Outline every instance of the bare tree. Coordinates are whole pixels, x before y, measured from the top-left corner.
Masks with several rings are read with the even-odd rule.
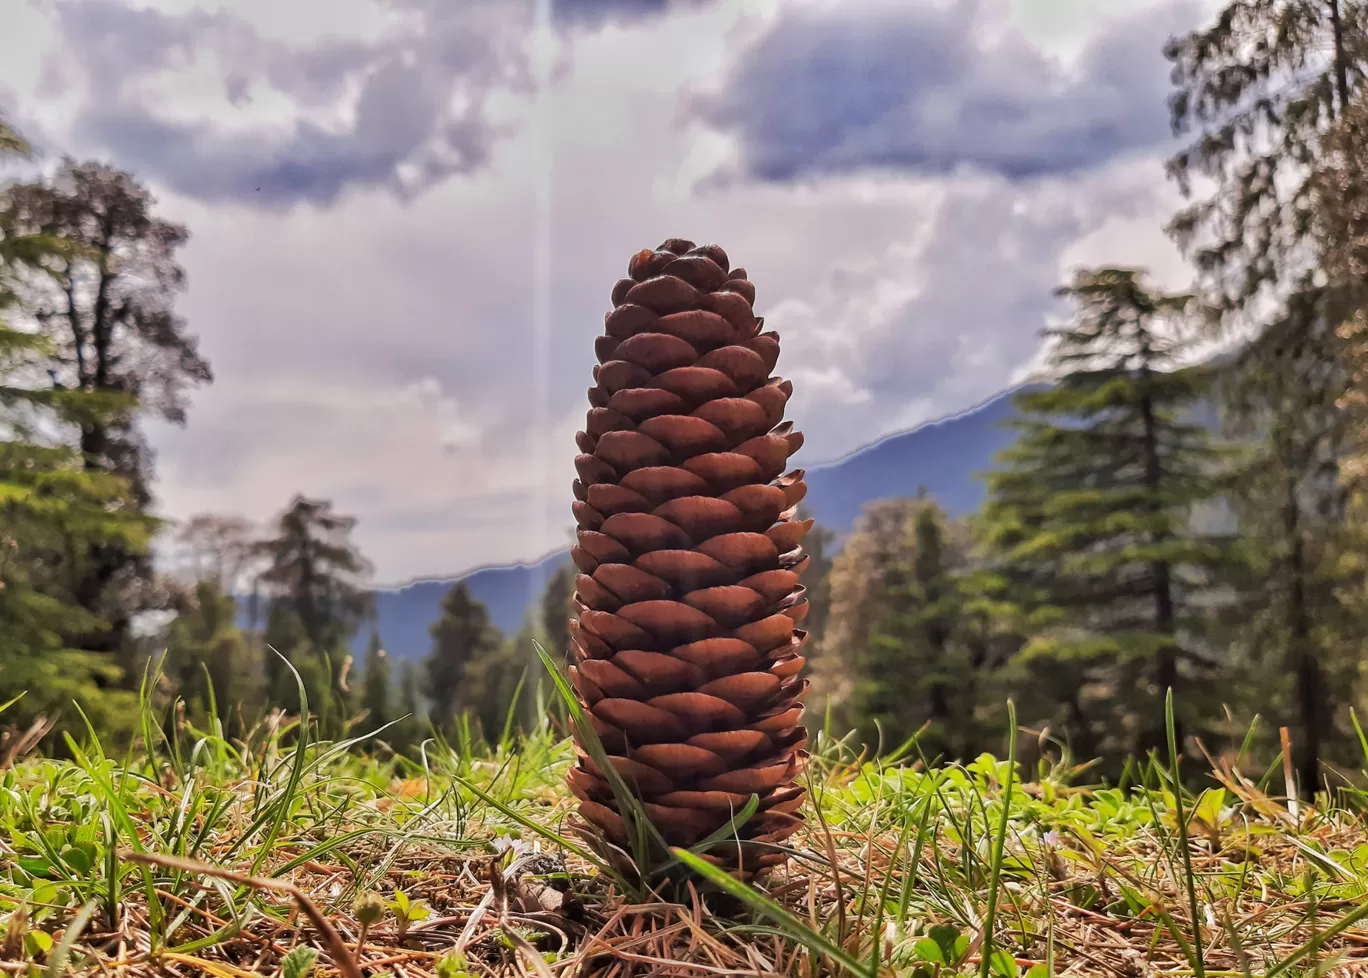
[[[255,551],[256,529],[250,521],[239,515],[205,513],[192,516],[181,525],[176,535],[178,572],[195,583],[212,583],[222,593],[235,594],[246,584],[259,560]]]

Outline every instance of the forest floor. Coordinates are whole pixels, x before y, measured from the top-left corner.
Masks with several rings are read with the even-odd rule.
[[[648,893],[612,877],[578,834],[563,779],[574,749],[550,728],[490,750],[429,744],[420,762],[386,759],[374,740],[329,744],[298,737],[298,725],[277,720],[238,742],[188,728],[172,743],[151,723],[143,731],[158,750],[114,758],[92,740],[67,761],[24,757],[0,774],[0,975],[260,975],[418,978],[487,975],[859,975],[938,976],[1368,974],[1368,821],[1350,795],[1331,808],[1289,805],[1232,769],[1216,774],[1202,794],[1173,797],[1156,766],[1152,790],[1071,788],[1058,771],[1038,771],[1024,784],[1008,762],[991,759],[930,770],[862,762],[841,745],[819,737],[813,751],[807,828],[792,840],[793,859],[757,889],[730,894],[701,879]]]

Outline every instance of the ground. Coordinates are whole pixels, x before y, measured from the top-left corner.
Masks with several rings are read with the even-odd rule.
[[[1156,765],[1150,791],[1070,787],[1079,775],[1059,767],[1024,772],[1004,759],[937,768],[868,762],[828,736],[814,742],[807,830],[793,840],[793,859],[760,886],[732,893],[703,878],[660,884],[654,894],[604,871],[580,831],[563,779],[574,750],[554,724],[496,748],[430,743],[418,761],[396,759],[373,739],[337,745],[299,737],[299,725],[278,717],[235,740],[183,725],[171,741],[152,723],[144,731],[157,749],[107,757],[98,741],[70,742],[68,760],[22,759],[0,775],[0,971],[6,974],[209,975],[459,977],[463,975],[980,975],[1368,975],[1368,825],[1352,792],[1321,806],[1290,805],[1226,765],[1200,793],[1174,798]]]

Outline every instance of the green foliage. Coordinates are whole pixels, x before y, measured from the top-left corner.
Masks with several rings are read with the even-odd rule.
[[[431,916],[431,909],[423,900],[413,900],[402,890],[396,890],[393,899],[388,905],[388,909],[395,917],[397,925],[397,936],[402,942],[407,932],[409,927],[416,923],[420,923]]]
[[[373,611],[373,598],[360,582],[372,569],[350,539],[356,523],[354,518],[334,513],[331,502],[296,495],[287,509],[276,519],[273,536],[257,544],[256,553],[267,565],[259,577],[270,595],[270,614],[285,613],[293,616],[304,637],[317,651],[340,648]]]
[[[48,378],[50,400],[87,400],[88,406],[75,413],[64,411],[62,441],[77,450],[86,471],[117,476],[125,481],[132,505],[141,511],[150,507],[151,462],[139,425],[149,413],[176,424],[184,421],[186,388],[211,381],[211,371],[173,306],[185,283],[176,255],[188,236],[184,228],[156,217],[154,197],[129,174],[102,164],[64,160],[52,176],[7,187],[0,195],[0,232],[19,241],[52,242],[40,262],[22,262],[11,279],[15,318],[25,332],[44,342],[44,353],[36,375]],[[155,606],[152,561],[147,548],[104,539],[69,548],[68,588],[82,608],[104,621],[104,626],[75,638],[81,647],[127,658],[134,616]]]
[[[1292,292],[1317,288],[1308,276],[1323,261],[1315,240],[1318,202],[1313,172],[1304,164],[1320,156],[1322,135],[1363,88],[1368,61],[1368,5],[1358,0],[1230,0],[1203,26],[1166,44],[1175,89],[1168,102],[1175,131],[1193,138],[1168,161],[1168,171],[1190,201],[1174,218],[1168,229],[1193,261],[1206,297],[1222,320],[1276,321],[1283,312],[1276,304],[1259,308],[1262,299],[1287,299]],[[1276,356],[1276,343],[1267,342],[1264,351]],[[1196,188],[1209,189],[1207,196],[1193,199]]]
[[[1368,5],[1361,0],[1229,0],[1207,25],[1171,42],[1174,126],[1191,140],[1169,163],[1188,203],[1168,228],[1196,267],[1195,296],[1157,294],[1131,269],[1084,272],[1063,291],[1079,309],[1070,326],[1048,331],[1054,386],[1022,395],[1019,440],[989,477],[989,505],[968,525],[949,519],[929,498],[879,500],[841,544],[819,526],[804,540],[815,690],[828,701],[831,728],[857,727],[860,742],[891,747],[919,734],[911,752],[967,759],[1001,741],[1003,691],[1011,689],[1038,734],[1040,755],[1061,735],[1081,758],[1105,754],[1107,775],[1119,774],[1127,756],[1168,746],[1157,704],[1165,689],[1178,687],[1175,740],[1220,745],[1219,706],[1293,725],[1302,785],[1318,781],[1322,756],[1343,766],[1355,741],[1349,708],[1362,696],[1368,613],[1368,290]],[[507,749],[506,731],[544,722],[527,678],[533,642],[565,652],[576,570],[558,568],[518,636],[506,642],[463,586],[447,594],[428,660],[394,675],[376,634],[360,671],[349,659],[350,638],[372,618],[367,563],[350,539],[356,524],[323,501],[296,496],[262,542],[240,520],[201,516],[186,528],[202,551],[194,584],[170,586],[152,576],[151,462],[140,429],[149,416],[181,424],[189,391],[212,376],[174,305],[186,282],[177,259],[188,231],[156,216],[154,199],[129,173],[66,160],[50,176],[0,192],[0,703],[26,691],[2,719],[26,728],[80,704],[95,730],[128,732],[135,675],[131,623],[138,612],[161,606],[176,616],[157,637],[166,679],[185,707],[164,729],[169,739],[216,716],[228,736],[245,735],[259,714],[313,710],[323,737],[343,737],[359,716],[406,760],[434,725],[469,756],[478,740]],[[1219,370],[1193,367],[1187,324],[1199,322],[1249,338]],[[972,967],[927,932],[917,967]],[[1200,414],[1215,402],[1239,452],[1215,445]],[[234,593],[254,581],[250,630],[238,628]],[[29,152],[21,137],[0,123],[0,156]],[[978,961],[985,973],[1012,971],[992,953]],[[256,593],[266,595],[265,628],[257,632]]]
[[[511,744],[462,752],[433,746],[421,767],[406,757],[368,755],[357,741],[319,742],[301,728],[263,722],[231,741],[148,703],[138,725],[152,736],[115,760],[94,736],[73,742],[73,761],[32,758],[0,774],[0,958],[16,970],[71,965],[71,972],[152,975],[174,963],[209,973],[242,971],[242,948],[251,948],[253,973],[301,976],[336,960],[319,928],[303,925],[284,902],[239,881],[247,874],[293,882],[347,939],[357,967],[370,974],[401,953],[412,967],[443,975],[516,973],[514,923],[526,943],[553,949],[571,973],[642,937],[626,890],[560,836],[576,802],[563,785],[576,748],[543,723]],[[1076,783],[1059,767],[1026,779],[1010,754],[920,770],[855,756],[838,741],[814,741],[808,833],[786,874],[743,884],[681,850],[675,857],[697,870],[696,901],[650,933],[653,959],[720,970],[933,978],[1093,973],[1097,962],[1141,959],[1160,974],[1221,974],[1348,973],[1368,934],[1368,824],[1355,794],[1343,792],[1297,820],[1247,778],[1228,779],[1229,792],[1188,793],[1169,776],[1175,758],[1148,766],[1131,790]],[[560,913],[514,910],[549,884],[570,901]],[[1184,826],[1202,821],[1222,826],[1218,843],[1190,839]],[[674,905],[648,894],[652,915],[674,915]],[[126,942],[107,941],[107,921],[118,920]],[[191,862],[148,866],[169,853]],[[509,913],[487,912],[506,896]],[[594,929],[565,926],[581,915]]]
[[[239,733],[260,714],[265,684],[265,667],[260,648],[247,637],[236,624],[236,599],[219,591],[215,581],[202,580],[191,588],[180,589],[175,601],[176,616],[165,630],[162,672],[170,680],[192,716],[201,722],[216,715],[230,733]]]
[[[442,601],[442,616],[430,627],[434,646],[426,662],[425,692],[431,703],[433,721],[439,730],[450,731],[457,716],[468,710],[496,723],[500,723],[511,701],[492,698],[505,692],[509,693],[510,659],[526,654],[525,650],[506,650],[498,629],[490,622],[487,610],[482,603],[472,598],[466,585],[458,582]],[[498,726],[485,726],[485,735],[492,735]]]
[[[312,971],[318,957],[319,953],[316,949],[308,946],[301,945],[293,948],[282,957],[280,973],[281,978],[306,978]]]
[[[892,748],[916,734],[924,722],[931,724],[918,740],[927,756],[961,757],[957,750],[968,749],[975,688],[972,681],[965,681],[972,668],[970,648],[961,640],[960,623],[970,620],[963,614],[964,598],[957,575],[967,566],[970,540],[962,525],[951,524],[935,502],[919,498],[920,505],[910,510],[897,531],[902,539],[883,579],[890,608],[888,616],[875,627],[863,656],[857,661],[858,677],[848,708],[866,742]]]
[[[467,664],[463,671],[460,698],[465,711],[476,719],[484,736],[495,741],[501,738],[506,727],[512,732],[520,729],[528,718],[532,688],[529,651],[533,641],[523,632],[512,640],[500,642]]]
[[[346,650],[351,636],[373,612],[373,595],[361,583],[371,567],[350,539],[356,519],[335,513],[330,502],[297,495],[275,522],[273,535],[255,544],[254,553],[265,565],[258,579],[268,596],[267,621],[263,640],[298,671],[320,718],[331,734],[339,734],[348,720],[350,658]],[[272,701],[295,713],[302,707],[294,693],[294,680],[278,656],[266,656],[267,681]]]
[[[391,679],[391,665],[387,654],[382,647],[378,631],[372,631],[363,668],[360,704],[366,715],[367,723],[375,729],[385,726],[393,719],[395,705]]]
[[[566,564],[555,571],[549,579],[540,599],[539,606],[542,630],[545,638],[544,646],[559,656],[568,653],[570,641],[568,621],[575,616],[574,595],[576,570],[572,564]]]
[[[1235,504],[1249,547],[1266,558],[1251,583],[1251,607],[1261,610],[1232,635],[1266,669],[1276,657],[1292,679],[1277,712],[1298,726],[1299,769],[1303,785],[1319,783],[1319,759],[1336,713],[1334,651],[1316,624],[1333,611],[1324,555],[1339,548],[1345,497],[1341,473],[1355,442],[1345,402],[1354,389],[1357,367],[1347,356],[1341,326],[1362,296],[1361,284],[1345,289],[1353,274],[1345,252],[1354,228],[1355,189],[1363,183],[1335,162],[1368,157],[1362,129],[1343,125],[1368,88],[1368,6],[1360,0],[1230,0],[1208,25],[1168,44],[1176,89],[1170,101],[1174,126],[1193,140],[1168,163],[1170,172],[1190,199],[1199,183],[1211,191],[1180,210],[1169,229],[1198,271],[1198,287],[1212,323],[1251,335],[1221,385],[1223,412],[1232,429],[1255,445],[1249,465],[1235,481]]]
[[[422,741],[428,732],[422,697],[419,692],[422,670],[419,664],[406,660],[402,665],[396,716],[400,718],[396,724],[386,735],[387,740],[401,750],[410,750]]]
[[[70,716],[75,701],[106,731],[127,730],[132,694],[117,690],[123,677],[118,662],[82,648],[82,642],[110,630],[104,607],[84,600],[80,585],[100,549],[115,548],[130,554],[145,554],[157,522],[141,512],[127,479],[85,465],[80,453],[63,441],[63,434],[127,410],[128,399],[108,392],[43,388],[35,383],[53,357],[53,346],[44,336],[15,328],[5,317],[18,311],[22,282],[67,255],[67,244],[45,231],[30,231],[15,222],[0,204],[0,702],[29,693],[5,715],[6,722],[28,727],[41,717]],[[11,150],[23,148],[12,132],[0,125],[0,144]]]
[[[987,590],[1029,639],[1018,661],[1055,696],[1064,690],[1066,712],[1041,718],[1066,730],[1084,757],[1103,750],[1117,756],[1162,746],[1162,733],[1153,720],[1166,689],[1184,685],[1183,702],[1196,707],[1195,678],[1211,679],[1200,644],[1203,615],[1230,558],[1229,540],[1193,528],[1194,509],[1218,497],[1226,454],[1191,416],[1207,381],[1203,369],[1183,366],[1182,320],[1190,298],[1147,291],[1139,274],[1122,268],[1083,272],[1063,292],[1079,309],[1073,324],[1047,331],[1056,381],[1050,388],[1018,394],[1020,437],[988,477],[989,498],[978,524],[991,557]]]

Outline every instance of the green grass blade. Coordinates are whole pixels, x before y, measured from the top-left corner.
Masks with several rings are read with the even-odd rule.
[[[287,657],[268,646],[269,651],[278,656],[294,677],[300,704],[300,721],[298,725],[298,737],[293,754],[291,769],[285,790],[275,804],[275,809],[269,821],[266,834],[250,865],[249,875],[255,875],[270,854],[285,824],[292,804],[296,797],[304,774],[309,740],[307,719],[309,715],[307,691],[302,677]]]
[[[609,784],[619,806],[618,811],[627,828],[634,850],[631,854],[639,871],[644,875],[649,874],[652,842],[662,854],[668,855],[668,846],[645,810],[643,804],[609,760],[608,756],[569,682],[555,662],[539,643],[533,644],[568,712],[576,732],[576,739],[589,755]]]
[[[1173,793],[1175,801],[1179,840],[1182,850],[1185,881],[1191,918],[1193,952],[1192,965],[1197,978],[1205,978],[1204,952],[1194,870],[1191,856],[1186,815],[1182,800],[1183,789],[1180,769],[1172,688],[1166,692],[1165,709],[1166,730],[1169,750]]]
[[[785,934],[815,952],[825,955],[854,975],[875,977],[868,967],[831,941],[824,935],[812,929],[771,898],[687,850],[674,847],[672,851],[676,858],[715,886],[777,923]]]
[[[1007,780],[1001,805],[1001,813],[992,848],[988,903],[984,923],[984,937],[981,950],[980,978],[987,978],[991,963],[998,903],[1000,892],[1002,863],[1011,811],[1012,796],[1015,785],[1017,733],[1017,722],[1014,702],[1008,699],[1008,712],[1010,733],[1008,751]]]
[[[478,798],[518,824],[551,841],[591,863],[602,871],[612,873],[611,868],[591,852],[532,819],[520,813],[461,776],[455,774],[452,779]]]

